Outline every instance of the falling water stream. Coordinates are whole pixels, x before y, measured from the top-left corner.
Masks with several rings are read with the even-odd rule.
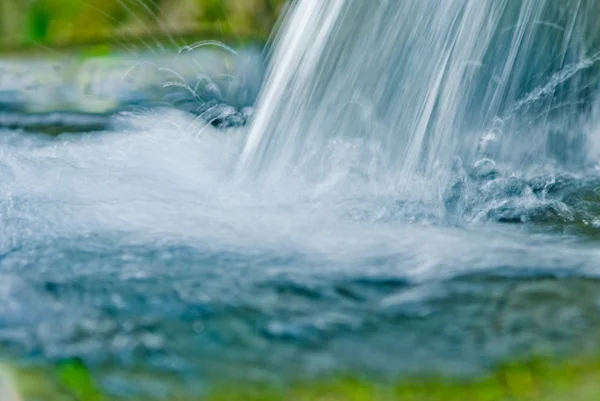
[[[390,175],[402,190],[408,177],[418,174],[427,179],[443,171],[445,180],[454,160],[459,157],[469,164],[479,159],[483,150],[476,147],[479,136],[495,129],[502,138],[502,148],[492,154],[497,161],[511,160],[520,168],[548,162],[547,126],[579,115],[582,92],[596,81],[598,60],[597,33],[587,22],[598,10],[597,2],[567,1],[559,4],[543,0],[517,1],[415,1],[366,3],[362,1],[341,0],[332,2],[302,1],[297,4],[278,40],[270,72],[242,160],[272,175],[282,175],[290,168],[310,172],[329,167],[323,152],[331,141],[355,138],[363,142],[366,164],[375,159],[380,163],[380,171],[372,171],[375,176]],[[519,159],[532,152],[537,152],[536,158],[526,162]],[[527,134],[520,134],[525,124],[532,126]],[[593,75],[584,73],[594,66]]]
[[[28,360],[51,361],[80,357],[94,370],[112,366],[173,372],[184,377],[230,377],[257,379],[306,376],[352,370],[381,375],[437,371],[471,375],[499,360],[536,353],[579,353],[595,349],[599,335],[600,240],[600,111],[596,97],[600,60],[600,36],[594,26],[600,2],[581,0],[470,0],[424,1],[300,0],[292,3],[271,52],[269,69],[250,126],[218,129],[185,112],[165,108],[124,112],[112,118],[107,131],[49,136],[5,129],[0,136],[0,348]],[[103,385],[118,392],[114,376],[106,376]]]

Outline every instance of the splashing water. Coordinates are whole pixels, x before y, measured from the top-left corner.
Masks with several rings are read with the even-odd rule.
[[[597,348],[600,219],[598,103],[594,101],[600,43],[594,21],[600,2],[535,0],[407,0],[403,1],[299,0],[285,17],[252,126],[218,130],[191,115],[173,110],[124,113],[111,121],[110,131],[52,137],[0,130],[0,343],[26,355],[53,360],[76,356],[90,363],[150,367],[172,371],[238,377],[329,372],[355,368],[395,374],[400,371],[440,369],[473,371],[493,361],[539,349]]]
[[[599,59],[597,34],[588,24],[598,12],[598,2],[579,1],[557,2],[542,0],[512,1],[478,0],[365,2],[358,0],[325,1],[305,0],[297,3],[287,18],[285,27],[278,37],[271,68],[242,158],[243,166],[273,179],[284,177],[293,170],[318,181],[324,179],[338,161],[328,153],[332,143],[357,139],[362,149],[357,168],[370,173],[370,180],[387,180],[387,185],[404,197],[414,194],[415,176],[430,181],[430,188],[445,187],[456,157],[471,165],[483,156],[476,146],[479,137],[500,127],[501,145],[493,156],[497,162],[512,161],[518,170],[548,162],[554,149],[547,149],[549,127],[558,126],[580,115],[585,90],[594,85]],[[580,155],[570,149],[561,149],[561,154],[574,153],[569,162],[577,163]],[[525,160],[530,153],[536,153],[534,160]],[[527,124],[529,133],[520,134]]]

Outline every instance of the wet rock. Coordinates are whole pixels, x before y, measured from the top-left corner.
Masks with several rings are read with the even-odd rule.
[[[239,110],[231,105],[214,101],[209,101],[188,111],[197,116],[202,120],[217,128],[228,128],[244,126],[247,122],[252,114],[252,109],[248,107]]]
[[[26,113],[6,111],[0,113],[0,129],[10,129],[41,133],[53,134],[57,134],[69,132],[82,132],[103,131],[108,129],[110,125],[110,115],[106,114],[101,114],[73,112]]]

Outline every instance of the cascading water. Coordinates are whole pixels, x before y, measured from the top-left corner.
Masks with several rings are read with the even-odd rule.
[[[110,368],[145,367],[197,379],[280,378],[355,370],[395,375],[408,371],[475,372],[493,362],[542,350],[583,352],[598,349],[600,194],[597,87],[600,44],[600,0],[295,0],[284,19],[251,128],[223,123],[222,109],[196,95],[194,90],[227,72],[203,68],[212,60],[188,55],[202,73],[191,86],[172,64],[166,85],[186,92],[172,94],[200,115],[167,109],[136,110],[107,118],[106,132],[49,136],[21,132],[19,123],[0,130],[0,346],[45,362],[79,357],[119,392],[124,387]],[[262,77],[249,72],[219,93],[219,102],[235,100],[243,107]],[[28,115],[13,110],[16,122],[28,122]],[[246,62],[247,72],[261,70]]]
[[[572,154],[569,161],[580,162],[582,156],[573,149],[556,149],[548,144],[550,128],[578,118],[598,75],[597,63],[600,59],[598,33],[592,22],[600,12],[600,2],[580,0],[561,1],[535,0],[425,0],[389,1],[337,0],[330,1],[302,0],[295,3],[277,40],[269,74],[243,155],[243,167],[257,170],[266,177],[274,178],[295,171],[306,177],[322,181],[337,161],[328,152],[335,141],[358,140],[362,155],[357,168],[369,173],[372,180],[384,178],[402,196],[414,196],[415,177],[428,180],[433,188],[443,188],[448,182],[452,166],[457,157],[469,166],[484,156],[515,163],[517,169],[550,162],[556,151]],[[477,146],[492,136],[501,136],[499,143],[485,149]],[[581,133],[567,132],[561,135],[571,138]]]

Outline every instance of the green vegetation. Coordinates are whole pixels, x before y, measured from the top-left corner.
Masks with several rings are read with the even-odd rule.
[[[173,392],[162,400],[169,401],[332,401],[468,401],[594,401],[600,399],[600,360],[588,361],[553,362],[537,360],[525,363],[502,365],[485,377],[469,380],[436,378],[403,380],[397,383],[378,383],[371,380],[352,378],[337,378],[312,382],[299,383],[283,388],[253,385],[247,386],[239,384],[218,385],[206,395],[196,397],[183,394],[173,386]],[[118,398],[106,396],[100,391],[83,365],[75,362],[59,365],[54,371],[33,368],[22,369],[15,373],[17,384],[24,401],[118,401]],[[141,401],[142,399],[126,398],[133,401]]]
[[[0,0],[0,51],[16,51],[65,47],[70,48],[78,46],[108,45],[116,48],[176,46],[202,39],[214,39],[231,42],[256,39],[265,40],[271,31],[285,0],[78,0]]]

